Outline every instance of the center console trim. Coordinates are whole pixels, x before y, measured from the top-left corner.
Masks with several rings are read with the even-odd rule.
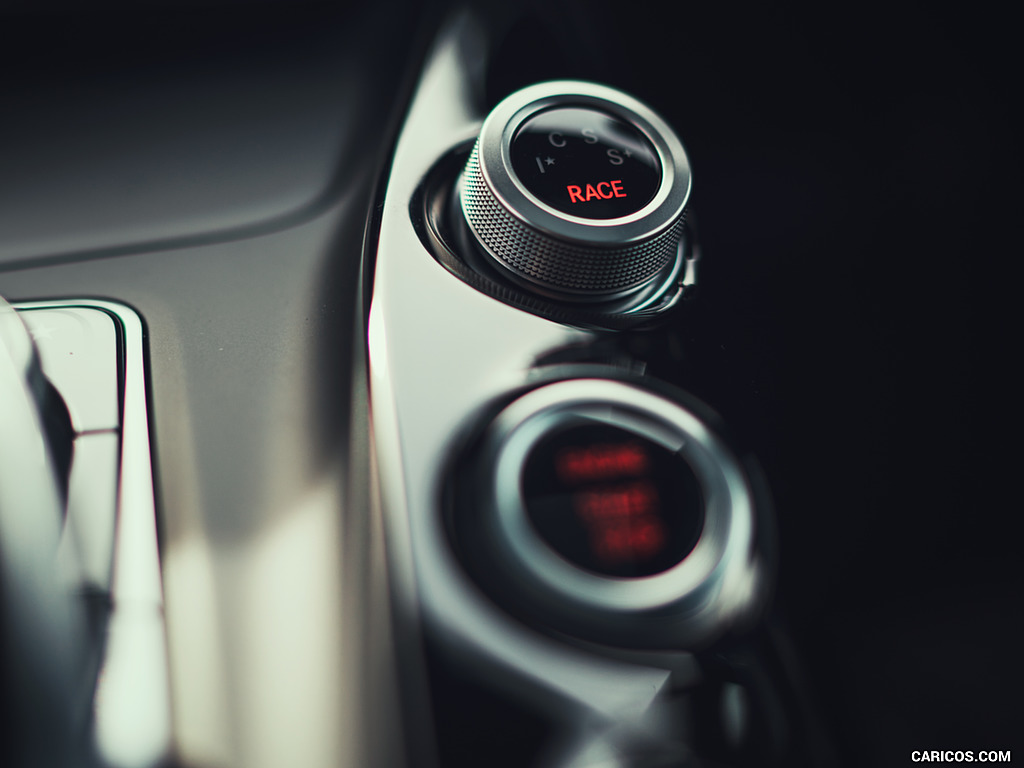
[[[14,303],[15,310],[68,309],[78,307],[101,310],[113,318],[121,335],[122,369],[121,438],[113,576],[110,595],[111,608],[105,648],[93,702],[93,734],[100,765],[114,767],[126,766],[141,767],[162,765],[170,751],[171,734],[170,697],[162,583],[160,565],[146,387],[145,330],[141,318],[131,307],[117,302],[91,299],[65,299]]]

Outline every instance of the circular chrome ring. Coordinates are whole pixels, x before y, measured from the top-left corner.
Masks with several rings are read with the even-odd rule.
[[[524,586],[541,616],[565,631],[575,631],[565,622],[574,623],[596,639],[627,631],[660,632],[664,637],[644,637],[643,642],[696,642],[716,634],[751,603],[755,589],[753,497],[738,460],[704,422],[680,405],[634,385],[607,379],[578,379],[549,384],[525,394],[499,414],[486,432],[482,456],[487,474],[478,514],[499,568],[506,569],[505,577]],[[586,571],[557,555],[531,526],[521,491],[521,471],[532,448],[555,429],[586,424],[608,425],[634,433],[678,454],[696,474],[705,502],[705,525],[693,550],[677,564],[659,574],[635,578],[614,578]]]
[[[516,277],[571,298],[605,297],[626,294],[648,283],[674,257],[682,229],[682,219],[691,190],[691,174],[685,150],[671,128],[646,105],[612,88],[579,81],[555,81],[528,87],[509,96],[492,111],[485,122],[462,179],[460,197],[464,216],[477,240],[498,264]],[[652,199],[639,210],[622,217],[607,219],[582,218],[555,209],[529,191],[513,170],[510,148],[518,128],[537,114],[556,107],[586,107],[623,119],[641,132],[652,144],[661,166],[661,182]]]

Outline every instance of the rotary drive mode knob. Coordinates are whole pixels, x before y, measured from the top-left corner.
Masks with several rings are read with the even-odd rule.
[[[618,90],[585,82],[559,81],[531,86],[507,97],[487,116],[462,176],[459,191],[463,216],[479,246],[508,277],[536,292],[567,301],[604,301],[630,295],[648,286],[679,260],[684,215],[692,181],[684,147],[667,124],[645,105]]]

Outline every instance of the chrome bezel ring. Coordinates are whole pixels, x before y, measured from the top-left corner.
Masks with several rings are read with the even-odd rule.
[[[460,182],[460,198],[463,214],[476,240],[498,265],[519,279],[570,298],[609,297],[626,294],[650,282],[675,254],[682,231],[682,220],[691,190],[690,168],[684,148],[668,124],[643,103],[612,88],[579,81],[556,81],[530,86],[504,99],[487,117]],[[565,107],[586,107],[622,119],[640,131],[655,150],[661,169],[661,182],[652,199],[640,209],[622,218],[592,219],[564,213],[543,202],[526,188],[513,169],[510,151],[512,141],[522,124],[545,110]]]

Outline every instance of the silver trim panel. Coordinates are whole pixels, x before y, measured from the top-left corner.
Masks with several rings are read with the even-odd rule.
[[[439,506],[448,458],[490,403],[529,382],[534,361],[555,349],[597,338],[594,334],[559,325],[501,303],[475,291],[442,267],[424,247],[409,217],[409,202],[437,159],[477,129],[481,118],[464,75],[479,58],[472,25],[462,20],[443,34],[425,69],[396,149],[382,216],[368,326],[371,419],[394,600],[411,633],[420,628],[443,640],[442,652],[515,692],[562,722],[608,724],[640,718],[669,679],[669,671],[626,663],[579,651],[529,630],[487,599],[452,555]]]
[[[106,644],[93,703],[95,745],[101,765],[111,768],[148,768],[165,762],[170,750],[171,731],[168,669],[145,378],[144,333],[142,321],[132,308],[119,303],[99,300],[58,300],[20,303],[14,308],[24,310],[83,308],[102,311],[113,319],[120,335],[122,359],[121,443],[115,536],[110,587],[111,610],[107,628]]]

